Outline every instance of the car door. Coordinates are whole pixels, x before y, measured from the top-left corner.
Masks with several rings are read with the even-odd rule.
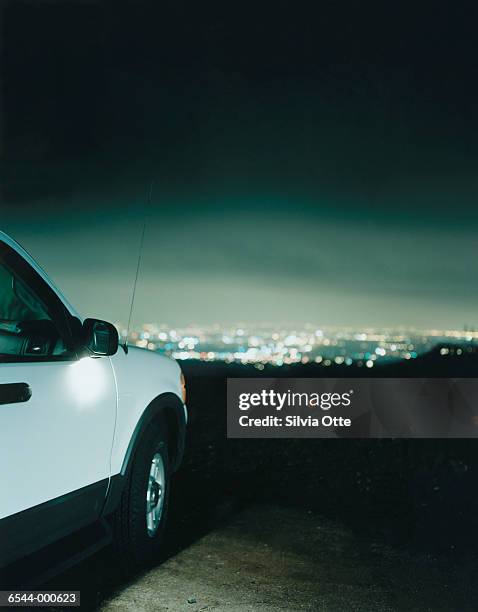
[[[81,324],[37,270],[14,247],[0,241],[0,565],[10,562],[97,519],[105,498],[110,472],[110,458],[116,415],[116,387],[110,359],[106,357],[79,357],[78,348]]]

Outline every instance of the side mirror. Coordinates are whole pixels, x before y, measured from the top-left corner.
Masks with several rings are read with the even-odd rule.
[[[88,318],[83,321],[83,339],[84,347],[94,356],[107,356],[114,355],[118,349],[119,339],[117,330],[112,324],[101,320]]]

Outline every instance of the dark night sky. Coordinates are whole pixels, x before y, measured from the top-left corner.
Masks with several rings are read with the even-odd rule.
[[[255,2],[34,1],[10,1],[3,12],[3,146],[2,227],[19,239],[44,265],[84,314],[125,320],[149,180],[155,179],[135,320],[172,322],[286,321],[344,325],[365,325],[478,326],[478,228],[477,7],[471,3]]]

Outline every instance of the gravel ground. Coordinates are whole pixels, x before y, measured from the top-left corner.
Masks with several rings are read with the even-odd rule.
[[[119,589],[100,605],[100,611],[183,611],[196,612],[208,610],[233,612],[287,610],[334,611],[355,610],[359,611],[426,610],[476,610],[478,606],[477,590],[473,580],[473,565],[446,565],[437,559],[398,551],[377,542],[362,539],[349,529],[313,513],[267,504],[260,504],[249,507],[235,515],[227,522],[130,584]]]

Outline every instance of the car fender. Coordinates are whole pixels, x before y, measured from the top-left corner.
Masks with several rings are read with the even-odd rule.
[[[125,474],[127,465],[131,458],[133,449],[145,426],[162,411],[169,409],[176,415],[178,426],[183,430],[187,417],[186,408],[182,402],[181,373],[179,365],[173,360],[154,352],[129,346],[127,354],[121,346],[117,354],[111,357],[117,388],[117,414],[111,458],[111,475]]]

